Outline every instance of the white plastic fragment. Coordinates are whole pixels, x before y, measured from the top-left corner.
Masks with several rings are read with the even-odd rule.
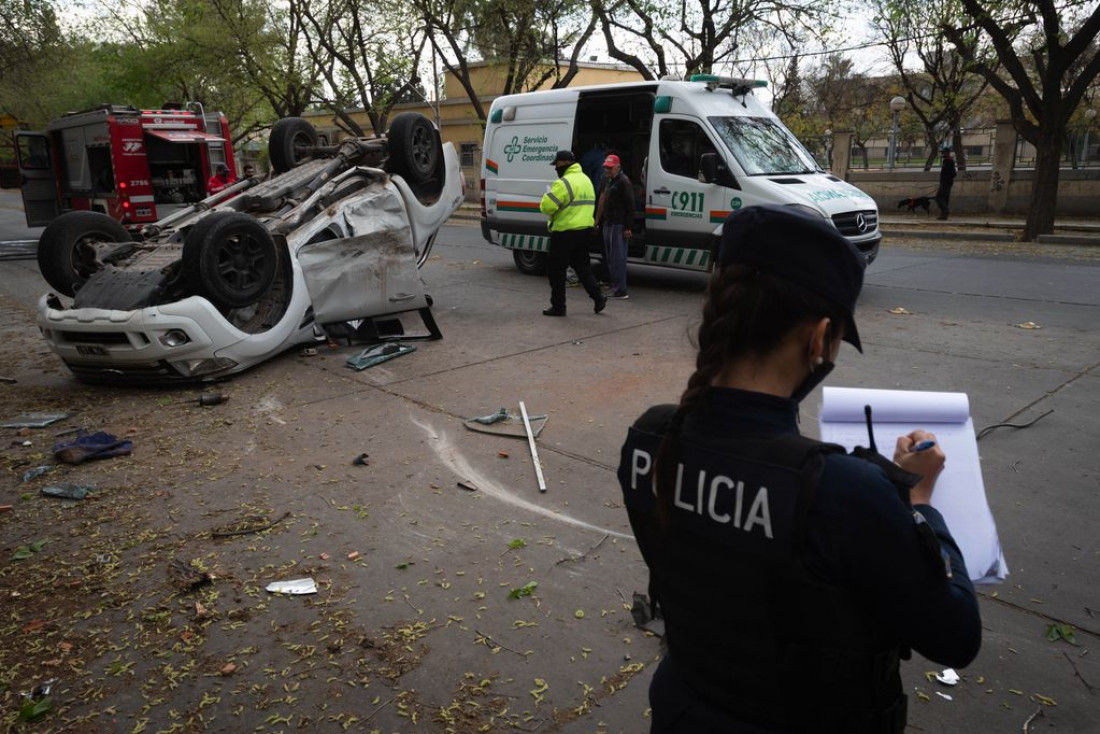
[[[294,580],[273,582],[266,587],[266,591],[273,593],[278,593],[294,595],[301,595],[318,593],[316,583],[313,578],[303,578]]]
[[[948,686],[956,686],[961,678],[953,668],[948,668],[943,670],[941,674],[936,674],[936,680],[941,683]]]
[[[949,701],[953,700],[952,696],[949,695],[938,691],[934,692],[939,696]]]

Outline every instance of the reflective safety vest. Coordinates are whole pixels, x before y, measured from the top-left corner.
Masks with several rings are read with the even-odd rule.
[[[793,434],[773,436],[738,435],[702,444],[680,440],[671,502],[662,507],[655,494],[657,462],[665,427],[676,406],[656,406],[643,415],[631,429],[622,450],[619,477],[632,527],[651,575],[650,592],[664,618],[670,661],[678,679],[724,717],[770,730],[818,734],[895,734],[905,729],[906,703],[899,677],[899,658],[908,653],[890,645],[866,605],[846,587],[818,579],[803,563],[809,509],[824,466],[823,454],[844,449]]]
[[[567,168],[565,174],[554,181],[549,192],[544,195],[540,203],[540,211],[549,217],[549,228],[551,232],[588,229],[594,227],[594,215],[596,200],[593,184],[577,162]]]

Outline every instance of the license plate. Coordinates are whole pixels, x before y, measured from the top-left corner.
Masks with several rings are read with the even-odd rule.
[[[78,353],[83,356],[109,356],[108,351],[103,346],[95,345],[85,345],[77,344],[75,347]]]

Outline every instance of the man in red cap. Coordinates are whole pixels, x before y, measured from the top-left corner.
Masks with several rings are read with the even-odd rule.
[[[596,214],[596,226],[601,229],[612,288],[609,299],[624,299],[629,298],[626,279],[627,241],[632,235],[631,229],[635,208],[633,186],[628,177],[622,173],[621,162],[616,154],[606,156],[604,163],[606,175]]]

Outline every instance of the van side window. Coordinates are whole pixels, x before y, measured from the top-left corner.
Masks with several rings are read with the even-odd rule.
[[[662,169],[671,174],[693,178],[698,178],[700,157],[704,154],[716,152],[714,147],[700,126],[691,121],[667,119],[661,121],[659,130],[660,160]]]

